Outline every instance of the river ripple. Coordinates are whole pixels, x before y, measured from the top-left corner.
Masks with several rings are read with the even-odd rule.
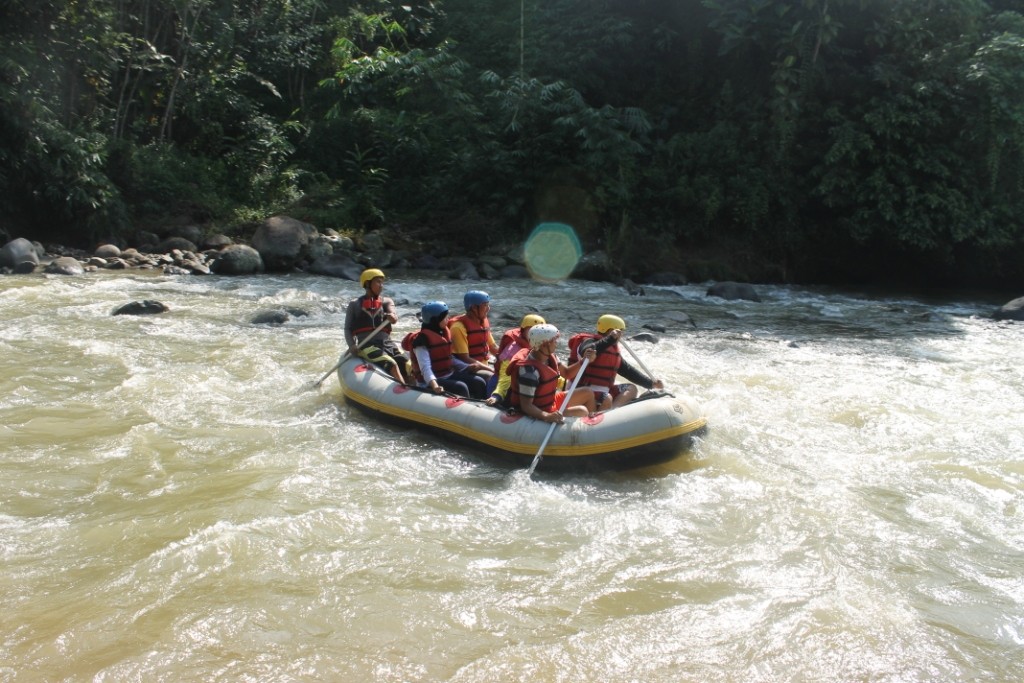
[[[656,290],[637,298],[602,283],[484,282],[494,299],[493,317],[518,317],[532,305],[565,330],[584,330],[604,311],[622,314],[636,333],[645,322],[669,325],[659,342],[631,344],[654,372],[704,405],[712,429],[693,452],[667,466],[634,473],[526,478],[417,432],[367,421],[344,405],[335,378],[309,389],[338,357],[344,300],[356,294],[353,283],[306,276],[225,279],[96,274],[80,278],[0,277],[0,603],[0,680],[184,681],[895,681],[1024,679],[1024,399],[1023,326],[985,318],[1005,297],[926,297],[762,286],[763,304],[706,299],[702,285]],[[414,328],[418,303],[438,297],[457,304],[468,283],[396,275],[387,292],[404,301],[399,331]],[[310,311],[279,328],[250,325],[254,313],[285,304]],[[122,303],[149,298],[164,301],[171,312],[155,317],[110,316]],[[697,328],[670,322],[673,311],[691,314]]]

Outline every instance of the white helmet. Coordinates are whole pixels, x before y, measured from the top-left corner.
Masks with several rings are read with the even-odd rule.
[[[559,337],[559,331],[554,325],[548,324],[539,324],[533,326],[528,333],[531,350],[535,350],[545,343]]]

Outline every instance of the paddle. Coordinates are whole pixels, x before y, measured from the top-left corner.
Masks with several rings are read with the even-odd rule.
[[[618,344],[629,353],[631,357],[635,360],[638,365],[653,382],[656,379],[654,374],[650,371],[644,363],[630,347],[626,344],[625,340],[620,338]]]
[[[347,350],[339,360],[337,364],[333,367],[313,385],[313,388],[318,388],[326,378],[336,371],[348,358],[351,352]],[[367,335],[361,342],[357,340],[356,350],[360,349],[367,343],[391,321],[386,319]]]
[[[544,450],[552,435],[554,430],[560,423],[552,423],[535,456],[527,472],[527,476],[531,476],[535,470],[541,459]],[[563,401],[562,406],[568,407],[571,397],[584,373],[585,369],[589,362],[589,358],[585,357]]]

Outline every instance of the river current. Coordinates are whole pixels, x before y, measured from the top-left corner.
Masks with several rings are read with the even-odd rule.
[[[670,389],[696,398],[709,418],[709,432],[691,451],[666,466],[625,473],[525,476],[414,430],[377,423],[346,406],[335,377],[311,388],[339,357],[345,301],[358,293],[355,283],[306,275],[229,278],[97,273],[78,278],[34,275],[0,279],[0,681],[538,681],[549,682],[826,681],[1020,681],[1024,676],[1024,326],[986,317],[1010,296],[969,294],[934,296],[760,286],[761,304],[706,298],[706,285],[649,289],[641,297],[598,283],[460,282],[390,272],[385,292],[401,302],[396,335],[415,328],[419,303],[441,298],[458,310],[465,289],[481,287],[492,294],[495,328],[536,309],[566,332],[590,330],[600,313],[619,313],[635,335],[648,323],[668,329],[630,346]],[[117,306],[145,299],[162,300],[171,310],[158,316],[112,316]],[[251,324],[254,314],[285,306],[309,312],[277,327]]]

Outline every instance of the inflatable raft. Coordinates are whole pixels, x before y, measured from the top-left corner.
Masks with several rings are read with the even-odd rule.
[[[348,359],[339,366],[337,373],[346,401],[355,408],[382,420],[416,427],[469,446],[477,452],[525,467],[531,464],[551,425],[520,414],[512,415],[483,403],[405,386],[393,381],[389,375],[360,359]],[[707,420],[691,400],[664,393],[650,392],[630,404],[586,418],[566,418],[564,423],[556,427],[544,451],[539,467],[548,470],[621,470],[657,464],[674,459],[691,447],[694,439],[707,431]]]

